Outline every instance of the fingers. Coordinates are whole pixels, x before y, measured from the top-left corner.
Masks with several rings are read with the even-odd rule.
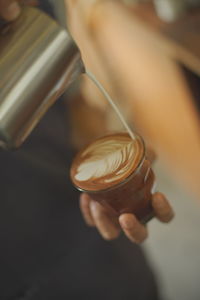
[[[80,208],[84,219],[86,223],[90,226],[96,226],[98,230],[102,237],[106,240],[111,240],[116,239],[119,235],[121,231],[116,217],[111,215],[103,206],[96,202],[90,199],[90,197],[86,194],[82,194],[80,197]],[[139,222],[134,215],[130,214],[122,214],[119,219],[120,224],[125,234],[132,242],[137,243],[141,243],[148,237],[147,229],[141,224]]]
[[[89,1],[81,0],[65,0],[66,5],[69,10],[79,10],[81,15],[84,16],[88,10],[89,10],[94,7],[97,3],[102,2],[102,0],[87,0]]]
[[[119,217],[119,222],[118,224],[116,216],[112,215],[108,210],[98,203],[90,199],[90,197],[86,194],[82,194],[80,198],[80,208],[86,223],[90,226],[96,226],[99,232],[104,239],[108,240],[112,240],[118,237],[120,233],[120,226],[129,240],[135,243],[139,244],[143,242],[148,236],[148,232],[146,227],[138,221],[136,217],[132,214],[124,214]],[[174,213],[169,203],[163,194],[157,193],[152,196],[152,204],[156,217],[162,222],[167,223],[173,219]]]
[[[98,203],[94,201],[91,201],[90,204],[91,213],[96,226],[98,230],[102,237],[106,240],[111,240],[115,239],[119,236],[120,232],[120,228],[116,221],[107,211],[103,206]]]
[[[17,1],[11,0],[0,0],[0,16],[4,19],[8,21],[11,21],[15,19],[19,16],[21,9],[20,11],[20,7]]]
[[[99,22],[97,17],[96,16],[100,10],[101,6],[104,6],[109,2],[112,0],[90,0],[84,1],[86,0],[65,0],[65,4],[67,9],[67,13],[68,25],[70,25],[70,27],[73,33],[77,31],[77,27],[80,34],[80,31],[84,32],[84,35],[96,31],[96,28],[99,27]],[[101,20],[100,24],[103,20],[103,16],[101,13]],[[78,41],[82,39],[81,35],[80,37],[79,35],[78,40]],[[114,0],[112,1],[115,2]]]
[[[119,217],[119,221],[122,228],[125,234],[129,240],[135,243],[139,244],[143,242],[148,236],[148,232],[144,225],[141,224],[133,214],[124,214]]]
[[[84,219],[87,225],[91,226],[95,226],[95,223],[90,210],[90,204],[91,200],[87,194],[81,194],[80,199],[80,209],[82,213]]]
[[[174,213],[172,208],[164,195],[160,193],[155,193],[152,197],[152,205],[155,212],[156,217],[162,222],[166,223],[170,222],[173,218],[174,217]]]
[[[109,212],[98,203],[93,201],[87,194],[81,194],[80,199],[80,209],[82,213],[83,217],[85,221],[89,226],[93,226],[97,227],[98,230],[102,237],[107,240],[112,240],[118,237],[120,232],[119,224],[117,224],[117,220],[116,217],[110,215]]]

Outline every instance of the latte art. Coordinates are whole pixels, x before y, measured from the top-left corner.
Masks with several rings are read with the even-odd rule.
[[[130,175],[135,169],[140,161],[143,154],[140,150],[140,140],[138,139],[132,140],[127,133],[122,133],[120,134],[112,135],[104,137],[94,142],[90,145],[78,155],[74,162],[73,167],[71,172],[71,176],[75,184],[79,187],[83,189],[97,190],[101,189],[105,189],[111,187],[116,184],[122,181]]]
[[[87,154],[91,156],[83,162],[78,168],[75,177],[76,180],[81,181],[90,180],[96,178],[102,178],[102,181],[109,182],[115,181],[117,178],[121,178],[126,171],[129,170],[131,162],[132,162],[134,153],[134,145],[133,141],[121,141],[116,142],[115,140],[110,139],[109,141],[99,142],[91,146],[83,153],[83,157]],[[107,175],[111,175],[112,173],[112,177],[108,178],[107,179]]]

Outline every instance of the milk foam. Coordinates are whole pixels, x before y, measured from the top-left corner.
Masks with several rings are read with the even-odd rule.
[[[89,181],[93,179],[97,179],[101,178],[102,183],[107,183],[115,181],[122,178],[130,169],[135,156],[135,152],[134,141],[130,139],[116,141],[116,139],[112,139],[102,141],[98,141],[90,146],[82,153],[82,157],[87,157],[83,161],[78,167],[75,175],[75,179],[80,182],[83,181]]]

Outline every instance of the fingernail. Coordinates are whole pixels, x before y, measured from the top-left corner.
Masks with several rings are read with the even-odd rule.
[[[93,200],[91,200],[90,203],[90,209],[95,213],[98,209],[100,204],[97,202]]]
[[[103,238],[108,241],[111,239],[111,236],[109,232],[105,231],[102,233]]]
[[[90,209],[93,211],[97,210],[96,209],[96,203],[93,201],[91,201],[89,205],[90,205]]]
[[[21,11],[19,4],[16,2],[12,2],[4,11],[4,17],[8,20],[10,21],[16,19],[19,15]]]
[[[104,231],[102,234],[103,238],[108,241],[111,241],[117,239],[119,235],[119,232],[118,232],[114,230],[115,231],[109,230],[111,231]]]
[[[120,223],[122,227],[128,230],[132,229],[133,227],[133,221],[129,219],[120,219]]]
[[[123,221],[123,225],[122,223],[123,227],[124,228],[129,230],[132,229],[133,225],[131,221]]]

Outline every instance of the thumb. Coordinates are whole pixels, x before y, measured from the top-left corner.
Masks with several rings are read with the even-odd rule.
[[[20,7],[17,1],[11,0],[0,0],[0,17],[8,21],[11,21],[15,19],[19,16],[20,12]]]

